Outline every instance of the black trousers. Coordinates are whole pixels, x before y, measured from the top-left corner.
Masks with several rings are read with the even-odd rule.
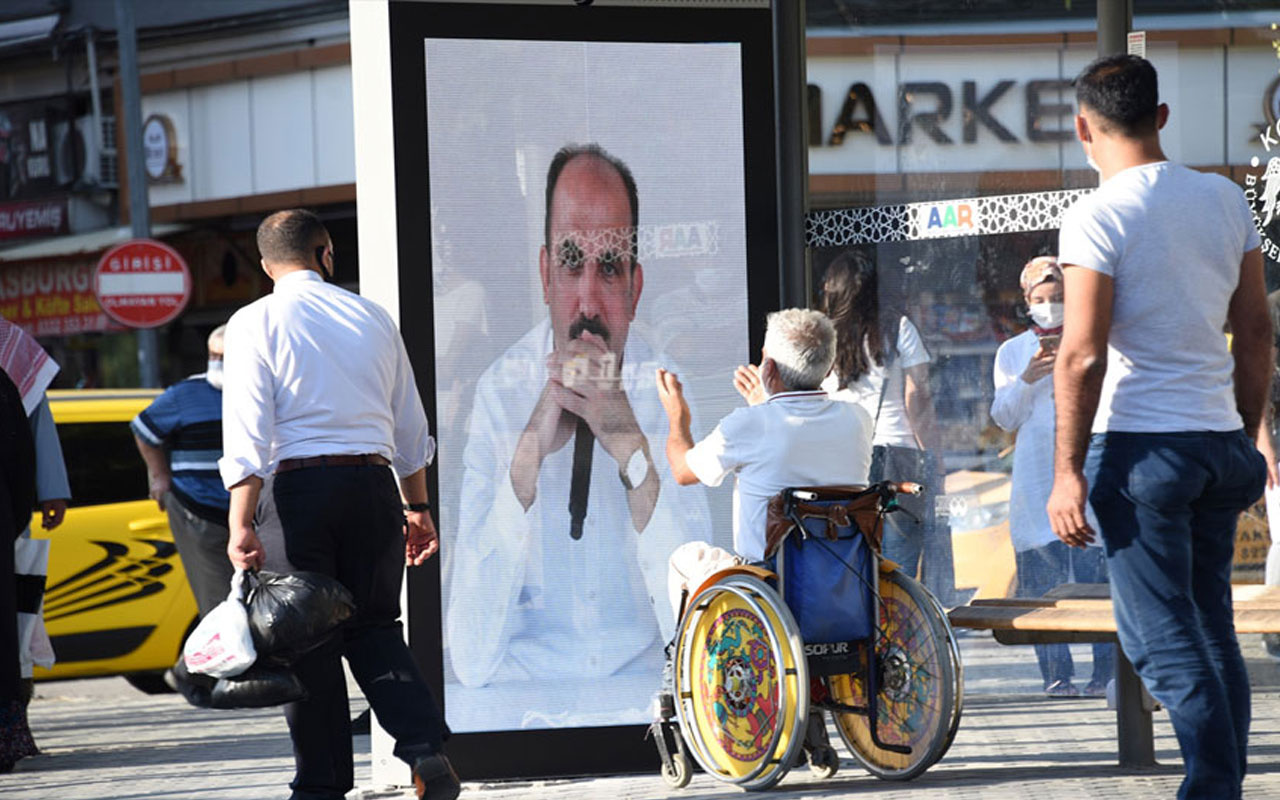
[[[274,494],[289,561],[298,569],[335,577],[353,593],[358,613],[343,638],[295,663],[295,671],[310,695],[307,700],[284,706],[294,748],[297,774],[291,784],[293,800],[338,800],[354,787],[349,701],[340,657],[345,656],[380,725],[396,739],[394,755],[412,765],[417,759],[438,752],[448,732],[432,692],[421,675],[402,636],[399,603],[404,564],[403,516],[400,497],[391,471],[381,466],[308,467],[276,475]]]

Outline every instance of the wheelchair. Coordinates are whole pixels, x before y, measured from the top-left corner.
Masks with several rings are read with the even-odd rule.
[[[662,779],[673,789],[688,785],[692,770],[689,754],[707,774],[750,791],[770,788],[804,757],[813,773],[823,779],[834,775],[840,762],[827,734],[826,713],[855,760],[872,775],[885,780],[911,780],[943,757],[957,732],[962,712],[962,668],[957,645],[943,608],[926,589],[878,555],[883,516],[898,511],[897,494],[921,492],[919,484],[883,482],[866,487],[791,488],[774,497],[770,504],[766,563],[721,569],[682,599],[677,633],[669,648],[673,681],[660,697],[659,717],[649,728],[660,755]]]

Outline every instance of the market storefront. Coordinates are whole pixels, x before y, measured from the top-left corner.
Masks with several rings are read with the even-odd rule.
[[[1023,265],[1036,256],[1055,253],[1061,213],[1098,183],[1075,137],[1073,76],[1097,54],[1095,23],[1081,12],[1045,19],[994,19],[1003,4],[989,3],[961,23],[947,10],[913,11],[854,2],[856,25],[815,26],[811,15],[808,43],[809,159],[812,212],[808,215],[809,285],[816,295],[829,264],[838,257],[860,252],[878,266],[880,304],[912,320],[930,357],[928,377],[947,480],[937,508],[951,529],[958,596],[1003,596],[1014,590],[1013,550],[1008,535],[1009,472],[1017,437],[992,421],[995,351],[1029,325],[1018,277]],[[1234,179],[1254,204],[1267,265],[1268,290],[1280,288],[1274,189],[1268,194],[1268,167],[1278,154],[1277,110],[1280,106],[1279,14],[1246,9],[1220,14],[1194,3],[1136,3],[1136,43],[1159,71],[1162,99],[1172,110],[1161,140],[1170,159]],[[1268,542],[1262,504],[1241,518],[1236,580],[1260,582]]]

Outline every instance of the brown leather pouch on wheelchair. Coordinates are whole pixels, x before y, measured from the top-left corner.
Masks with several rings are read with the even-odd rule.
[[[834,541],[837,537],[837,529],[853,523],[861,531],[876,552],[880,551],[882,518],[877,514],[878,495],[874,492],[866,492],[866,486],[837,486],[833,487],[792,487],[791,491],[805,491],[818,495],[814,501],[794,501],[795,513],[803,519],[822,519],[826,521],[826,538]],[[767,509],[766,538],[765,555],[771,556],[796,523],[785,512],[786,501],[784,492],[771,497]]]

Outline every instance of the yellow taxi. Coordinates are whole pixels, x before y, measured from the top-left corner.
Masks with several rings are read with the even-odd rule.
[[[50,390],[48,396],[64,454],[73,496],[62,525],[51,532],[43,531],[37,514],[31,528],[34,537],[51,539],[44,617],[57,661],[52,669],[35,668],[35,680],[123,675],[136,687],[147,692],[168,691],[161,676],[179,656],[182,642],[197,620],[197,608],[165,516],[148,496],[147,470],[136,448],[128,423],[160,393],[156,390]]]
[[[960,470],[947,475],[945,481],[946,500],[949,506],[956,588],[965,596],[976,599],[1012,597],[1016,590],[1016,565],[1009,527],[1009,504],[1012,485],[1009,473]],[[1264,498],[1240,514],[1237,527],[1232,582],[1238,584],[1261,583],[1270,539]]]

